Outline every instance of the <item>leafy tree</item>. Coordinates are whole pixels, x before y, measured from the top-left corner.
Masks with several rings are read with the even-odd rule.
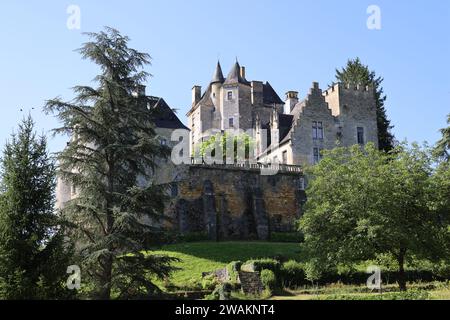
[[[66,270],[69,265],[70,253],[70,246],[64,239],[62,220],[54,212],[55,167],[47,152],[47,145],[45,136],[37,137],[33,130],[34,125],[32,118],[28,117],[22,121],[17,134],[13,135],[10,141],[6,143],[1,164],[0,227],[0,299],[54,299],[70,297],[70,293],[65,287],[65,282],[67,277]]]
[[[450,149],[450,115],[449,113],[447,120],[447,122],[449,126],[446,128],[441,129],[442,137],[438,142],[435,147],[433,151],[434,155],[438,158],[441,158],[448,162],[450,158],[450,153],[449,155]]]
[[[215,152],[217,149],[222,151],[223,160],[226,161],[228,144],[229,143],[233,144],[232,148],[233,156],[232,161],[238,161],[247,160],[251,159],[254,142],[252,138],[246,133],[238,134],[233,135],[227,132],[219,133],[202,142],[197,148],[196,155],[201,157],[210,156],[214,158],[216,156]],[[244,157],[244,159],[239,159],[240,157]]]
[[[147,97],[135,93],[149,74],[141,69],[149,63],[149,55],[128,47],[129,38],[108,27],[103,32],[87,34],[91,40],[78,49],[83,58],[90,60],[100,67],[101,72],[95,79],[98,87],[78,86],[74,88],[76,96],[72,102],[65,102],[58,98],[48,101],[45,107],[46,112],[56,113],[63,125],[54,132],[72,134],[72,140],[65,150],[58,154],[59,162],[59,175],[77,189],[76,198],[68,202],[61,213],[75,224],[71,235],[76,241],[83,268],[95,288],[93,296],[100,299],[123,298],[142,298],[153,294],[158,290],[149,279],[154,276],[164,278],[171,272],[170,257],[143,254],[146,239],[151,239],[159,230],[157,226],[164,208],[165,190],[160,186],[141,181],[151,181],[151,173],[157,159],[167,157],[170,151],[158,141],[154,128],[155,111],[149,110]]]
[[[414,256],[435,261],[444,256],[442,241],[445,230],[439,220],[438,212],[429,207],[432,192],[430,177],[432,173],[431,161],[427,152],[416,146],[409,150],[404,146],[399,146],[390,154],[376,150],[373,144],[368,144],[363,151],[358,145],[350,148],[337,148],[331,151],[325,151],[325,157],[319,164],[309,169],[312,178],[307,189],[308,200],[305,214],[300,221],[301,229],[305,235],[305,246],[311,257],[311,264],[322,270],[332,269],[340,265],[349,266],[353,264],[387,254],[395,258],[398,268],[398,282],[401,290],[406,290],[405,265],[407,259]]]
[[[347,65],[340,70],[336,69],[336,79],[337,81],[352,85],[357,85],[366,86],[371,85],[374,87],[376,99],[377,123],[378,130],[379,150],[389,151],[393,149],[395,143],[393,134],[391,132],[392,127],[386,113],[385,104],[387,98],[383,91],[382,84],[384,79],[377,76],[375,72],[369,70],[368,66],[362,64],[359,58],[352,60],[348,60]]]

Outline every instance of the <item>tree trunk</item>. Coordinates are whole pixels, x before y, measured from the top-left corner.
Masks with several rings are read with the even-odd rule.
[[[405,248],[401,248],[399,254],[397,258],[399,267],[398,274],[398,279],[397,281],[401,292],[402,291],[406,291],[407,289],[406,283],[406,279],[404,267],[404,262],[406,253],[406,249]]]
[[[105,262],[104,267],[104,276],[102,280],[103,280],[101,284],[102,286],[100,295],[100,299],[103,300],[110,300],[111,298],[111,293],[112,273],[112,257],[108,257]]]

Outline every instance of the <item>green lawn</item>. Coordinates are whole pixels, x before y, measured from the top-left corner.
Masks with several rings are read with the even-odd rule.
[[[187,243],[168,245],[161,248],[160,250],[150,252],[153,254],[163,254],[180,259],[180,261],[173,264],[176,267],[181,269],[174,272],[170,278],[170,283],[179,287],[183,287],[195,281],[201,281],[202,272],[210,272],[224,267],[229,263],[233,261],[240,261],[244,262],[251,259],[270,258],[281,256],[290,259],[298,260],[300,257],[300,245],[295,243],[250,242],[198,242],[194,243]],[[158,285],[163,286],[165,285],[157,280]]]

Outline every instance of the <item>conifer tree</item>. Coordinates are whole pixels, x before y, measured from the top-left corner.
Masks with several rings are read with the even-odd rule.
[[[70,246],[65,242],[63,232],[63,225],[54,210],[55,166],[47,152],[47,145],[45,136],[37,137],[33,130],[34,125],[32,119],[28,116],[19,126],[19,130],[5,146],[1,164],[0,227],[0,299],[50,299],[67,298],[71,295],[65,287],[66,273],[70,257]]]
[[[77,243],[78,252],[82,260],[82,271],[84,279],[89,278],[94,289],[93,296],[99,299],[124,298],[143,298],[155,293],[157,289],[149,279],[153,276],[166,277],[171,271],[171,258],[144,254],[145,240],[150,238],[158,231],[157,224],[162,214],[166,190],[147,181],[158,157],[167,157],[168,149],[159,143],[154,128],[155,112],[148,108],[147,97],[135,93],[149,75],[142,69],[149,63],[150,55],[128,47],[129,39],[110,27],[101,32],[87,34],[90,40],[78,50],[82,57],[93,62],[100,68],[101,72],[95,79],[97,87],[79,86],[73,88],[76,96],[72,102],[65,102],[58,98],[48,101],[45,107],[46,112],[56,113],[63,125],[54,132],[72,135],[71,143],[59,155],[59,176],[76,188],[76,197],[65,206],[62,212],[75,225],[71,235]]]
[[[434,156],[448,162],[450,158],[450,113],[447,118],[447,122],[449,126],[440,130],[442,135],[442,137],[437,143],[433,151]]]
[[[382,84],[384,79],[377,76],[375,72],[369,70],[368,66],[362,64],[359,58],[348,61],[346,66],[340,70],[336,69],[336,81],[351,85],[358,85],[365,86],[372,85],[375,91],[376,101],[377,121],[379,149],[381,150],[388,151],[392,150],[395,144],[395,140],[391,130],[393,127],[390,123],[386,113],[385,104],[387,98],[383,91]]]

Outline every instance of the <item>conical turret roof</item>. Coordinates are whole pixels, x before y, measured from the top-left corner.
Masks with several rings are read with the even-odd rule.
[[[222,70],[221,66],[219,61],[218,60],[215,72],[211,81],[211,84],[218,83],[223,83],[225,81]]]
[[[241,76],[241,68],[237,60],[236,62],[228,75],[226,81],[225,79],[225,84],[239,83],[244,84],[249,84],[249,82]]]

